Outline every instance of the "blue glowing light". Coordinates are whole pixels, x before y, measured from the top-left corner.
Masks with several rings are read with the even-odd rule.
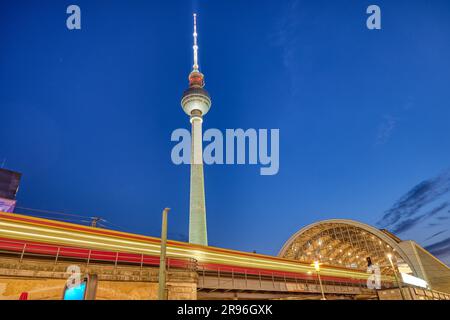
[[[64,293],[64,297],[63,300],[84,300],[84,296],[86,287],[86,282],[82,282],[80,285],[72,288],[67,288]]]

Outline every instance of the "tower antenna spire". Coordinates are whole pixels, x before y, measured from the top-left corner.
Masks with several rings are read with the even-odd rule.
[[[193,14],[194,26],[194,31],[193,35],[194,41],[193,49],[194,55],[194,60],[193,69],[194,71],[198,71],[199,70],[198,61],[198,53],[197,36],[198,36],[197,31],[197,24],[196,20],[197,14],[195,13]]]
[[[182,93],[181,105],[185,113],[189,116],[191,124],[191,160],[190,165],[191,169],[190,182],[189,230],[189,242],[208,246],[207,233],[205,195],[203,164],[202,128],[203,118],[209,110],[211,106],[211,99],[208,93],[204,88],[204,75],[199,71],[198,60],[197,29],[196,16],[195,12],[193,15],[194,29],[193,38],[194,42],[193,47],[193,69],[189,75],[189,88]]]

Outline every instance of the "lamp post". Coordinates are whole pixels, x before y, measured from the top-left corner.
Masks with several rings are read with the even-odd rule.
[[[391,253],[390,253],[388,254],[387,255],[388,259],[393,270],[394,274],[394,276],[398,285],[402,299],[403,300],[405,300],[405,297],[403,292],[401,283],[397,275],[397,272],[392,260],[392,256],[393,257]]]
[[[162,215],[162,229],[161,233],[160,256],[159,279],[158,300],[167,300],[166,289],[166,253],[167,231],[167,215],[170,208],[164,208]]]
[[[97,227],[97,223],[102,219],[98,217],[92,217],[91,220],[92,218],[91,223],[91,227]]]
[[[322,296],[322,299],[320,300],[326,300],[322,283],[320,273],[320,263],[318,261],[314,261],[314,264],[313,264],[318,277],[320,287]]]

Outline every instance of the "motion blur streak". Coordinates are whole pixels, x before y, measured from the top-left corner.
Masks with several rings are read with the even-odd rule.
[[[159,255],[160,240],[156,238],[103,229],[89,227],[68,223],[7,213],[0,213],[0,237],[9,239],[22,240],[51,244],[73,246],[80,248],[103,250],[109,250],[119,252],[145,254],[155,256]],[[238,266],[306,274],[315,271],[313,266],[291,260],[257,254],[236,251],[173,241],[168,241],[167,256],[176,257],[195,258],[199,264],[219,264],[229,266]],[[358,270],[354,270],[323,265],[321,269],[321,274],[326,275],[363,280],[368,278],[368,273]],[[384,279],[391,280],[389,277]]]

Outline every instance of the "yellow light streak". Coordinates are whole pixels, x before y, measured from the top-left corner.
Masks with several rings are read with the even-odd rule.
[[[0,220],[0,236],[7,238],[22,240],[27,240],[63,246],[75,246],[90,249],[95,249],[133,253],[154,255],[158,256],[160,251],[159,243],[152,243],[135,240],[128,240],[109,235],[96,235],[81,231],[76,232],[64,230],[49,226],[40,226],[28,224],[23,222],[7,221]],[[257,255],[253,257],[241,256],[237,253],[232,252],[228,253],[222,253],[209,251],[207,247],[203,250],[194,247],[190,249],[179,247],[174,244],[169,244],[167,249],[168,257],[189,257],[194,258],[203,263],[212,263],[228,265],[232,267],[236,266],[251,267],[276,271],[282,271],[298,273],[306,273],[314,271],[314,266],[305,265],[298,262],[285,259],[272,260],[274,257]],[[320,273],[324,275],[357,279],[367,279],[368,274],[364,272],[323,266]],[[388,277],[384,280],[390,280]]]

